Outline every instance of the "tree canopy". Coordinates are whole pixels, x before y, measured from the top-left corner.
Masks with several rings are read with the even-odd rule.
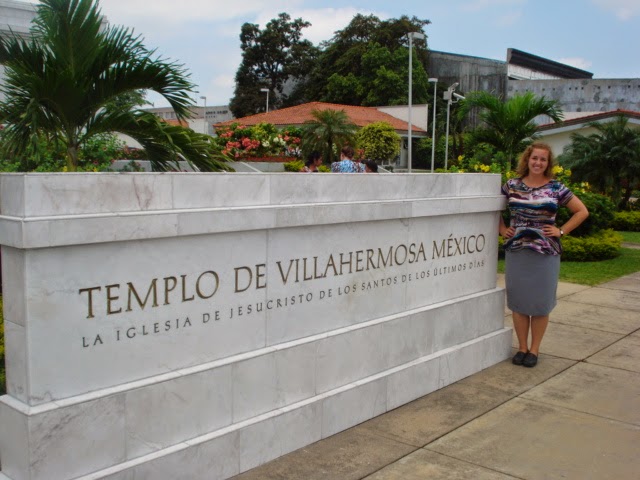
[[[257,24],[243,24],[240,37],[243,59],[236,74],[236,90],[229,106],[236,117],[265,111],[265,94],[260,88],[270,88],[270,103],[275,108],[295,105],[311,101],[320,101],[353,105],[399,105],[408,103],[408,32],[422,32],[429,21],[407,16],[383,21],[373,15],[356,15],[344,29],[337,31],[331,39],[323,42],[317,47],[302,39],[302,31],[311,24],[301,19],[292,20],[288,14],[282,12],[277,18],[270,21],[262,31]],[[426,71],[427,59],[426,40],[415,40],[413,44],[413,103],[426,103],[431,101],[431,92]]]
[[[189,75],[182,65],[165,60],[144,46],[141,38],[125,28],[110,25],[103,27],[98,3],[91,0],[44,0],[39,4],[29,40],[12,34],[0,37],[0,63],[5,65],[6,81],[2,88],[6,100],[0,104],[0,122],[7,125],[3,138],[3,154],[13,157],[40,156],[42,135],[54,142],[62,142],[66,149],[68,170],[73,171],[78,167],[78,147],[93,136],[111,132],[121,132],[134,138],[145,148],[155,169],[163,170],[176,168],[180,159],[187,160],[202,170],[228,169],[217,149],[205,136],[184,128],[168,125],[150,113],[137,109],[140,90],[152,90],[163,96],[175,111],[178,119],[187,119],[194,86],[189,79]]]
[[[262,31],[258,24],[246,23],[242,25],[240,36],[242,55],[242,62],[236,74],[236,89],[230,103],[230,108],[235,117],[240,117],[261,112],[266,108],[265,95],[261,88],[270,89],[270,104],[275,108],[286,106],[288,96],[285,90],[288,82],[297,81],[306,75],[317,54],[317,48],[310,42],[302,39],[302,30],[312,25],[300,18],[294,20],[286,13],[280,13],[278,17],[268,22]]]
[[[398,19],[380,20],[377,16],[357,14],[344,29],[336,32],[333,38],[320,45],[320,53],[306,82],[297,87],[305,93],[297,93],[302,98],[353,105],[396,105],[408,103],[408,32],[422,32],[424,27],[431,21],[403,16]],[[426,40],[415,40],[414,45],[413,80],[413,99],[415,103],[425,103],[431,99],[426,71],[427,59]]]

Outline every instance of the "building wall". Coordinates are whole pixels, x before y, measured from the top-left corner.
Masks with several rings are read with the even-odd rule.
[[[569,79],[557,80],[507,80],[507,98],[530,91],[537,96],[544,96],[549,99],[558,101],[565,112],[593,112],[619,110],[640,111],[640,79],[579,79],[573,80]]]

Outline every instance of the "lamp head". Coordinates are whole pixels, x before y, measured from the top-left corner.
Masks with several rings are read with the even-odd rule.
[[[432,83],[436,83],[438,82],[438,78],[428,78],[428,82]]]

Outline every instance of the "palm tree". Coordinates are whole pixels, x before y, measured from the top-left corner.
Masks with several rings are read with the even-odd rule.
[[[338,110],[327,109],[323,110],[313,110],[311,113],[314,119],[306,122],[303,127],[302,142],[303,154],[315,150],[322,153],[325,163],[329,164],[339,158],[339,152],[344,145],[349,144],[354,145],[355,134],[357,130],[357,126],[352,122],[344,110]]]
[[[572,169],[572,177],[579,181],[586,181],[593,185],[600,193],[610,195],[617,204],[619,209],[625,209],[634,189],[640,188],[640,131],[629,127],[627,118],[621,115],[612,122],[608,123],[594,122],[587,124],[596,129],[596,133],[588,135],[575,134],[571,135],[572,143],[565,148],[560,159],[563,164]]]
[[[40,153],[42,135],[52,142],[64,144],[68,170],[76,171],[78,163],[78,148],[87,140],[95,135],[112,132],[121,132],[139,141],[146,150],[155,169],[166,170],[176,166],[179,159],[185,159],[201,170],[228,170],[224,158],[206,136],[181,127],[174,127],[131,105],[126,108],[116,108],[118,98],[142,90],[152,90],[162,95],[170,104],[179,120],[189,117],[194,85],[182,65],[166,61],[145,47],[140,38],[124,27],[101,26],[102,17],[97,2],[90,0],[41,0],[29,41],[14,35],[0,36],[0,61],[6,68],[5,85],[1,88],[6,100],[0,103],[0,122],[6,125],[3,140],[3,154],[17,158],[33,156],[38,160]]]
[[[505,102],[499,97],[486,92],[472,92],[462,103],[461,108],[463,116],[471,107],[477,107],[481,109],[478,118],[484,125],[471,132],[471,144],[485,143],[494,147],[498,152],[502,152],[506,158],[506,167],[507,171],[511,170],[511,165],[517,154],[523,151],[536,137],[537,126],[533,120],[540,115],[548,115],[554,122],[562,121],[562,113],[555,101],[547,100],[543,97],[537,97],[532,93],[528,92],[522,95],[516,95]]]

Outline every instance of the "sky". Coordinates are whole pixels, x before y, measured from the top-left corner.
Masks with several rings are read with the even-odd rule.
[[[110,23],[128,27],[144,37],[144,44],[164,57],[185,65],[197,87],[196,101],[202,106],[205,100],[207,105],[227,105],[234,92],[234,77],[242,59],[239,36],[241,27],[246,22],[258,24],[261,29],[281,12],[311,22],[311,26],[303,30],[304,38],[317,45],[348,25],[355,14],[374,15],[383,20],[408,15],[431,21],[424,29],[430,49],[505,61],[507,48],[514,48],[592,72],[595,78],[640,78],[640,0],[397,0],[393,1],[363,0],[317,1],[309,0],[148,0],[100,0],[100,7]],[[151,94],[147,97],[157,107],[169,105],[161,96]]]

